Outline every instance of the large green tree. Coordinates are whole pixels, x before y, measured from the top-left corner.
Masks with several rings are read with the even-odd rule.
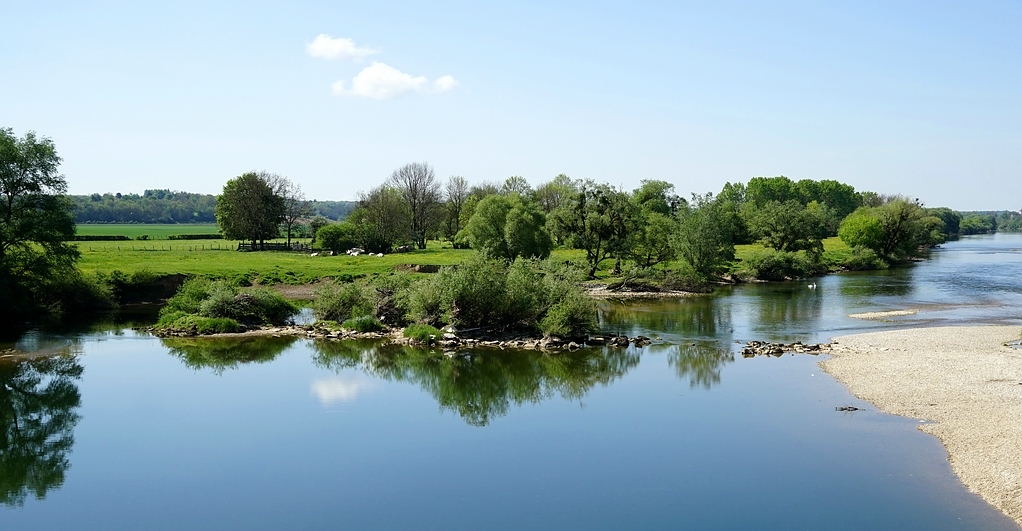
[[[764,244],[778,251],[793,252],[803,250],[815,255],[820,255],[823,251],[822,239],[827,236],[827,219],[825,208],[816,202],[811,203],[811,207],[807,207],[794,200],[783,202],[771,201],[759,207],[753,207],[749,219],[750,229],[754,235],[762,239]]]
[[[846,218],[842,223],[839,230],[839,237],[849,246],[870,249],[889,260],[901,260],[916,253],[919,248],[935,245],[944,241],[944,224],[939,217],[930,215],[916,202],[898,198],[877,207],[861,207]]]
[[[631,242],[629,237],[635,225],[636,213],[636,206],[630,202],[628,194],[606,184],[597,184],[591,181],[586,181],[578,184],[578,191],[556,210],[552,214],[554,228],[556,232],[565,236],[572,247],[586,251],[589,278],[594,278],[599,265],[605,260],[612,257],[620,258],[628,253]]]
[[[249,172],[227,182],[221,194],[217,197],[216,214],[217,221],[225,238],[251,241],[254,248],[257,243],[279,236],[279,228],[285,214],[286,206],[284,199],[273,190],[272,174]]]
[[[47,288],[54,283],[78,274],[73,265],[80,255],[75,245],[66,243],[74,238],[75,224],[72,204],[65,194],[67,185],[64,176],[57,173],[61,160],[51,139],[38,137],[31,131],[18,139],[11,129],[0,129],[0,302],[0,315],[16,315],[41,303],[45,304],[62,294]]]
[[[486,251],[492,255],[509,260],[513,260],[520,256],[528,258],[544,258],[550,255],[553,245],[552,239],[546,229],[546,216],[536,204],[525,200],[516,193],[511,195],[491,195],[479,202],[472,217],[459,239],[465,240],[472,248]]]
[[[721,273],[734,258],[735,251],[734,242],[734,218],[731,214],[728,203],[717,199],[708,193],[704,195],[693,194],[691,203],[686,208],[679,210],[679,228],[675,236],[674,243],[679,255],[687,261],[697,273],[707,276],[711,276]]]

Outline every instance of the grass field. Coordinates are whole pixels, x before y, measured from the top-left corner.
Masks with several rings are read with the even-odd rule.
[[[134,239],[142,235],[148,235],[148,240],[165,239],[171,235],[194,234],[219,234],[219,227],[215,224],[77,224],[76,234],[82,236],[125,236]]]
[[[192,240],[188,241],[126,242],[77,242],[82,255],[79,265],[84,271],[109,273],[116,270],[129,274],[144,269],[156,274],[175,274],[204,275],[216,277],[232,277],[243,275],[269,283],[278,282],[297,284],[314,281],[323,277],[336,277],[347,274],[351,276],[390,272],[403,265],[449,265],[459,263],[473,251],[444,248],[432,241],[426,250],[387,255],[383,257],[367,256],[352,257],[347,255],[330,257],[324,256],[312,257],[305,253],[281,252],[237,252],[237,242],[220,240]]]
[[[160,275],[181,273],[225,278],[242,276],[265,283],[303,284],[325,277],[353,276],[388,273],[407,265],[451,265],[460,263],[474,251],[451,248],[451,243],[431,241],[425,250],[376,257],[372,256],[322,256],[312,257],[305,253],[281,252],[237,252],[237,241],[221,240],[172,240],[155,241],[105,241],[76,243],[83,256],[79,263],[83,271],[109,273],[115,270],[128,273],[144,270]],[[191,230],[199,234],[215,229],[215,225],[133,225],[83,226],[78,227],[104,227],[106,231],[91,234],[129,234],[113,232],[112,226],[136,229],[136,234],[162,235],[183,234],[180,230]],[[824,240],[825,251],[824,258],[829,263],[838,263],[852,251],[836,237]],[[559,248],[551,256],[556,260],[570,260],[580,264],[585,262],[584,251]],[[764,248],[758,244],[736,246],[736,258],[746,258]],[[614,265],[613,259],[601,263],[597,277],[608,278]],[[675,263],[657,266],[671,268],[680,265]],[[150,230],[159,227],[163,232]]]

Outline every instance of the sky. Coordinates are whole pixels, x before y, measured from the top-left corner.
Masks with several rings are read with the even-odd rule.
[[[632,189],[645,179],[669,180],[680,193],[719,191],[723,184],[761,176],[840,180],[860,190],[905,194],[929,205],[965,210],[1022,208],[1022,15],[1022,2],[597,2],[186,2],[0,1],[0,125],[20,135],[32,130],[55,141],[71,193],[134,192],[159,188],[217,194],[227,180],[252,169],[279,173],[300,184],[311,199],[348,200],[384,181],[397,168],[409,162],[430,162],[441,180],[458,174],[475,183],[520,175],[536,186],[561,173]]]

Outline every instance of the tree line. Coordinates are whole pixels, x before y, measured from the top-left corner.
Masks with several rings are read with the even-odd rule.
[[[405,244],[424,249],[427,239],[441,239],[511,261],[518,257],[543,258],[560,245],[584,251],[587,271],[592,278],[603,264],[612,260],[615,274],[625,266],[639,271],[678,261],[702,278],[720,278],[735,270],[735,245],[760,242],[769,252],[752,265],[752,276],[770,278],[817,272],[828,265],[822,262],[824,238],[838,236],[854,250],[842,266],[857,269],[882,267],[908,259],[923,249],[943,242],[963,232],[962,215],[947,208],[926,208],[916,199],[855,190],[853,186],[833,180],[792,180],[784,176],[751,178],[747,183],[726,183],[720,192],[681,196],[671,182],[644,179],[634,191],[588,180],[576,180],[562,174],[534,188],[524,179],[515,175],[500,183],[486,182],[472,185],[462,176],[452,176],[442,182],[427,163],[412,163],[397,169],[384,183],[360,194],[357,207],[346,220],[319,228],[316,239],[321,246],[340,252],[356,246],[370,252],[387,252]]]
[[[167,189],[146,190],[141,194],[129,194],[113,193],[70,196],[75,212],[75,222],[80,223],[155,223],[165,224],[182,223],[216,223],[216,196],[209,194],[202,194],[174,191]],[[321,216],[328,220],[343,220],[357,205],[352,201],[311,201],[311,216]]]

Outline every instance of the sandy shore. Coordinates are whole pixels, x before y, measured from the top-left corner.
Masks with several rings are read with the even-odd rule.
[[[821,362],[822,368],[847,386],[853,394],[872,403],[884,412],[934,422],[920,425],[919,429],[940,439],[948,451],[951,467],[966,486],[1022,525],[1022,351],[1004,346],[1007,342],[1019,339],[1022,328],[1015,326],[971,326],[915,329],[862,334],[835,338],[831,359]]]

